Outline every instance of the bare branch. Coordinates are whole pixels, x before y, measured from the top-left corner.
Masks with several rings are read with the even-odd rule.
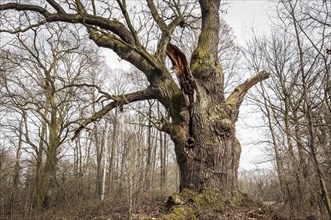
[[[37,12],[45,17],[53,15],[44,8],[36,5],[24,4],[12,3],[8,3],[6,4],[0,4],[0,11],[10,10],[25,11],[25,10],[30,11]]]
[[[98,46],[112,49],[118,56],[125,60],[126,60],[132,64],[144,73],[144,74],[148,76],[150,71],[149,72],[149,68],[151,68],[151,64],[155,69],[160,69],[159,64],[156,63],[149,55],[144,53],[141,50],[137,51],[137,49],[132,47],[131,46],[114,35],[105,33],[100,33],[102,32],[98,31],[92,27],[88,27],[88,30],[90,37]]]
[[[66,12],[65,11],[59,4],[52,0],[47,0],[47,1],[57,12],[65,14]]]
[[[130,31],[131,31],[133,37],[137,46],[137,47],[141,48],[141,44],[138,37],[136,30],[135,30],[133,25],[130,19],[129,15],[127,11],[126,2],[125,0],[122,0],[122,3],[121,0],[116,0],[119,5],[126,22]]]
[[[56,91],[57,92],[61,91],[67,88],[74,87],[88,87],[97,89],[100,94],[101,94],[108,99],[114,99],[113,96],[106,92],[101,89],[100,86],[93,84],[84,83],[80,83],[76,84],[75,83],[71,84],[64,86]]]
[[[175,30],[175,29],[183,20],[183,16],[176,16],[168,26],[159,14],[153,0],[147,0],[147,3],[151,13],[154,20],[160,28],[162,33],[161,37],[158,43],[158,50],[156,54],[161,57],[161,61],[165,59],[165,55],[167,48],[167,44],[170,42],[171,36]]]
[[[46,21],[39,21],[38,23],[32,24],[24,28],[18,28],[14,30],[12,30],[0,29],[0,32],[4,32],[12,34],[23,33],[29,30],[30,30],[35,27],[38,27],[46,23]]]
[[[226,100],[226,104],[239,108],[248,90],[256,84],[268,78],[269,78],[270,74],[269,73],[265,71],[261,71],[261,72],[254,76],[249,78],[243,83],[237,86],[232,93],[228,96]]]
[[[160,28],[162,32],[167,32],[167,26],[165,22],[163,20],[158,13],[155,5],[153,1],[154,0],[147,0],[147,4],[149,8],[154,20],[158,25]]]
[[[36,5],[24,4],[9,3],[5,4],[0,4],[0,11],[10,10],[25,11],[29,11],[36,12],[44,16],[48,22],[55,22],[59,21],[71,23],[78,23],[97,26],[103,29],[109,30],[118,36],[124,41],[129,44],[134,45],[134,39],[130,31],[126,28],[124,24],[116,20],[112,20],[102,17],[88,14],[84,15],[80,14],[71,14],[55,13],[51,13],[44,8]]]
[[[155,99],[156,97],[155,93],[148,87],[147,89],[127,94],[116,96],[112,96],[112,99],[114,99],[114,101],[110,103],[97,112],[92,116],[81,123],[79,128],[76,130],[72,140],[76,138],[79,134],[81,130],[85,128],[90,123],[100,119],[101,118],[114,108],[122,106],[133,102],[152,99]]]

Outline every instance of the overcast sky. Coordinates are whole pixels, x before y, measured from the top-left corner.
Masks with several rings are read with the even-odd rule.
[[[227,6],[226,4],[227,12],[223,16],[228,24],[233,28],[239,44],[244,45],[246,39],[250,36],[252,32],[252,28],[259,34],[267,32],[270,30],[270,24],[269,15],[272,16],[275,14],[276,8],[276,0],[227,0]]]

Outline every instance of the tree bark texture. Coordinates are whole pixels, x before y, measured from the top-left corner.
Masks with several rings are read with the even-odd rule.
[[[194,118],[192,125],[181,128],[184,138],[180,141],[174,140],[175,144],[177,159],[180,169],[180,189],[188,188],[200,192],[208,188],[216,188],[229,193],[235,192],[237,185],[237,172],[239,164],[240,151],[240,145],[235,136],[235,127],[233,123],[224,112],[224,107],[219,106],[219,111],[213,108],[205,108],[210,105],[206,105],[203,110],[201,105],[190,117]]]

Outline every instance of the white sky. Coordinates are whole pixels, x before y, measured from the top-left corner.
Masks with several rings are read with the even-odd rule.
[[[253,29],[258,33],[269,32],[271,23],[269,17],[269,15],[275,14],[277,0],[227,0],[228,5],[225,5],[228,9],[226,14],[223,15],[226,21],[233,29],[238,41],[241,46],[245,45],[245,39],[250,37]]]
[[[252,31],[254,28],[255,34],[269,33],[271,23],[268,15],[274,14],[276,7],[275,9],[276,0],[227,0],[227,13],[223,15],[226,21],[233,29],[239,45],[244,46],[247,39],[249,39],[252,35]],[[247,128],[246,124],[253,125],[259,120],[255,114],[248,113],[252,110],[243,103],[240,116],[237,125],[237,134],[242,146],[242,151],[240,165],[240,169],[250,169],[267,167],[271,168],[271,164],[256,164],[267,159],[261,145],[254,145],[253,142],[257,142],[259,140],[259,136],[256,131],[248,129]],[[116,54],[108,49],[101,49],[106,58],[107,64],[111,64],[111,68],[121,68],[128,69],[131,65],[125,61],[120,61]]]

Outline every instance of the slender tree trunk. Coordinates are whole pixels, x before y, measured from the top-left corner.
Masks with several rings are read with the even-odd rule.
[[[286,138],[287,145],[290,158],[290,170],[294,171],[294,174],[296,182],[296,187],[295,187],[297,191],[296,198],[297,196],[299,201],[295,203],[297,205],[296,206],[295,210],[300,212],[303,205],[303,193],[302,186],[299,174],[300,167],[299,169],[293,147],[292,140],[291,141],[292,132],[290,128],[292,126],[290,122],[289,113],[290,104],[289,102],[289,98],[288,94],[284,94],[285,98],[285,107],[284,105],[285,110],[284,115]]]
[[[98,131],[99,131],[97,123],[95,122],[93,125],[93,136],[95,144],[96,156],[97,163],[96,184],[96,194],[99,199],[101,198],[102,180],[102,159],[103,153],[102,146],[100,143]],[[93,113],[97,112],[96,111],[96,105],[95,107],[96,100],[96,96],[93,91],[92,96],[92,100],[93,104],[92,109],[93,107]]]
[[[100,200],[104,200],[105,194],[106,180],[107,166],[108,160],[107,162],[108,157],[109,139],[108,141],[109,132],[109,128],[106,122],[106,125],[104,137],[104,154],[105,154],[103,158],[103,172],[102,181],[101,196]]]
[[[168,188],[167,181],[167,171],[168,161],[167,140],[167,135],[165,132],[163,135],[163,149],[161,149],[163,152],[163,158],[162,169],[163,169],[162,173],[162,177],[161,179],[162,185],[164,188],[164,196],[167,188]]]
[[[295,111],[294,114],[295,132],[295,137],[297,145],[298,150],[299,162],[300,166],[300,170],[305,181],[308,177],[309,171],[309,168],[306,161],[306,154],[303,148],[303,142],[301,136],[300,128],[300,124],[297,111]]]
[[[118,120],[118,108],[116,108],[113,122],[112,127],[111,152],[109,164],[109,192],[112,193],[112,189],[116,189],[116,187],[114,187],[114,179],[115,161],[115,149],[116,149],[118,133],[117,134]]]
[[[46,138],[46,129],[47,129],[46,125],[46,121],[43,121],[42,124],[40,133],[40,137],[38,149],[36,153],[37,153],[36,160],[35,182],[34,195],[33,201],[35,208],[40,212],[43,208],[44,191],[43,186],[43,164],[44,144],[45,146],[44,141]]]
[[[147,151],[146,160],[145,179],[145,185],[147,190],[149,190],[151,181],[152,159],[152,146],[153,148],[152,142],[153,144],[152,135],[152,125],[151,121],[152,105],[149,101],[148,103],[149,104],[148,109],[148,122],[147,141]]]
[[[160,186],[161,194],[162,198],[165,194],[166,184],[166,160],[167,156],[166,145],[166,134],[160,131],[159,133],[159,137],[160,155]],[[161,117],[160,103],[158,101],[157,104],[158,118],[162,118]]]
[[[84,193],[83,173],[82,160],[82,153],[81,138],[79,137],[75,140],[74,155],[74,171],[75,185],[76,189],[75,193],[78,197],[80,199]]]
[[[289,189],[287,181],[285,176],[282,156],[280,154],[280,150],[274,129],[274,127],[272,124],[272,115],[269,108],[270,108],[268,104],[268,97],[266,96],[265,89],[261,86],[263,101],[265,111],[266,118],[267,116],[268,125],[271,135],[276,161],[276,170],[277,172],[280,189],[281,195],[289,205],[290,206],[290,210],[293,210],[293,203],[291,197],[291,193]]]
[[[120,166],[119,185],[120,192],[123,192],[123,183],[125,183],[126,179],[127,171],[126,162],[128,158],[129,154],[129,149],[127,141],[126,143],[125,141],[122,147],[122,153],[120,162]]]
[[[100,198],[101,198],[102,179],[102,170],[101,172],[102,166],[102,156],[103,152],[102,150],[102,146],[100,143],[97,126],[97,124],[94,124],[94,136],[96,151],[97,166],[96,183],[96,193],[99,199]]]
[[[15,199],[16,191],[18,188],[19,181],[20,177],[20,169],[21,171],[20,163],[21,151],[22,145],[23,127],[24,119],[23,116],[20,122],[19,133],[19,140],[18,145],[16,151],[15,163],[14,170],[13,179],[9,201],[10,218],[12,219],[13,214],[15,205]]]
[[[133,206],[133,194],[132,189],[133,191],[132,186],[132,174],[130,171],[128,174],[127,172],[127,176],[126,179],[127,177],[128,187],[128,207],[129,205],[128,210],[128,220],[132,220]]]
[[[84,172],[83,161],[83,155],[82,151],[83,147],[81,144],[81,140],[79,137],[77,143],[78,150],[77,148],[78,153],[77,157],[77,166],[78,172],[76,176],[77,180],[77,184],[78,198],[82,198],[84,194],[84,174],[86,174],[85,170]],[[90,144],[87,143],[87,148],[90,148]],[[87,157],[88,159],[89,158],[89,149],[88,152]],[[87,160],[88,162],[89,160],[87,159]]]
[[[152,158],[150,159],[152,159],[151,163],[152,161],[151,178],[151,183],[153,183],[155,182],[155,177],[156,177],[155,173],[156,171],[157,155],[157,151],[158,147],[157,147],[158,145],[157,140],[156,136],[157,137],[156,129],[152,129]],[[153,185],[154,184],[150,184],[150,188],[149,186],[150,190],[151,188]],[[156,134],[153,134],[154,133]]]
[[[145,147],[144,140],[145,138],[142,126],[137,126],[137,134],[138,156],[139,157],[138,162],[138,167],[141,168],[145,167],[146,163],[145,151]],[[139,177],[139,188],[145,188],[145,172],[140,172]],[[139,114],[138,119],[138,125],[143,124],[143,116],[142,118]]]

